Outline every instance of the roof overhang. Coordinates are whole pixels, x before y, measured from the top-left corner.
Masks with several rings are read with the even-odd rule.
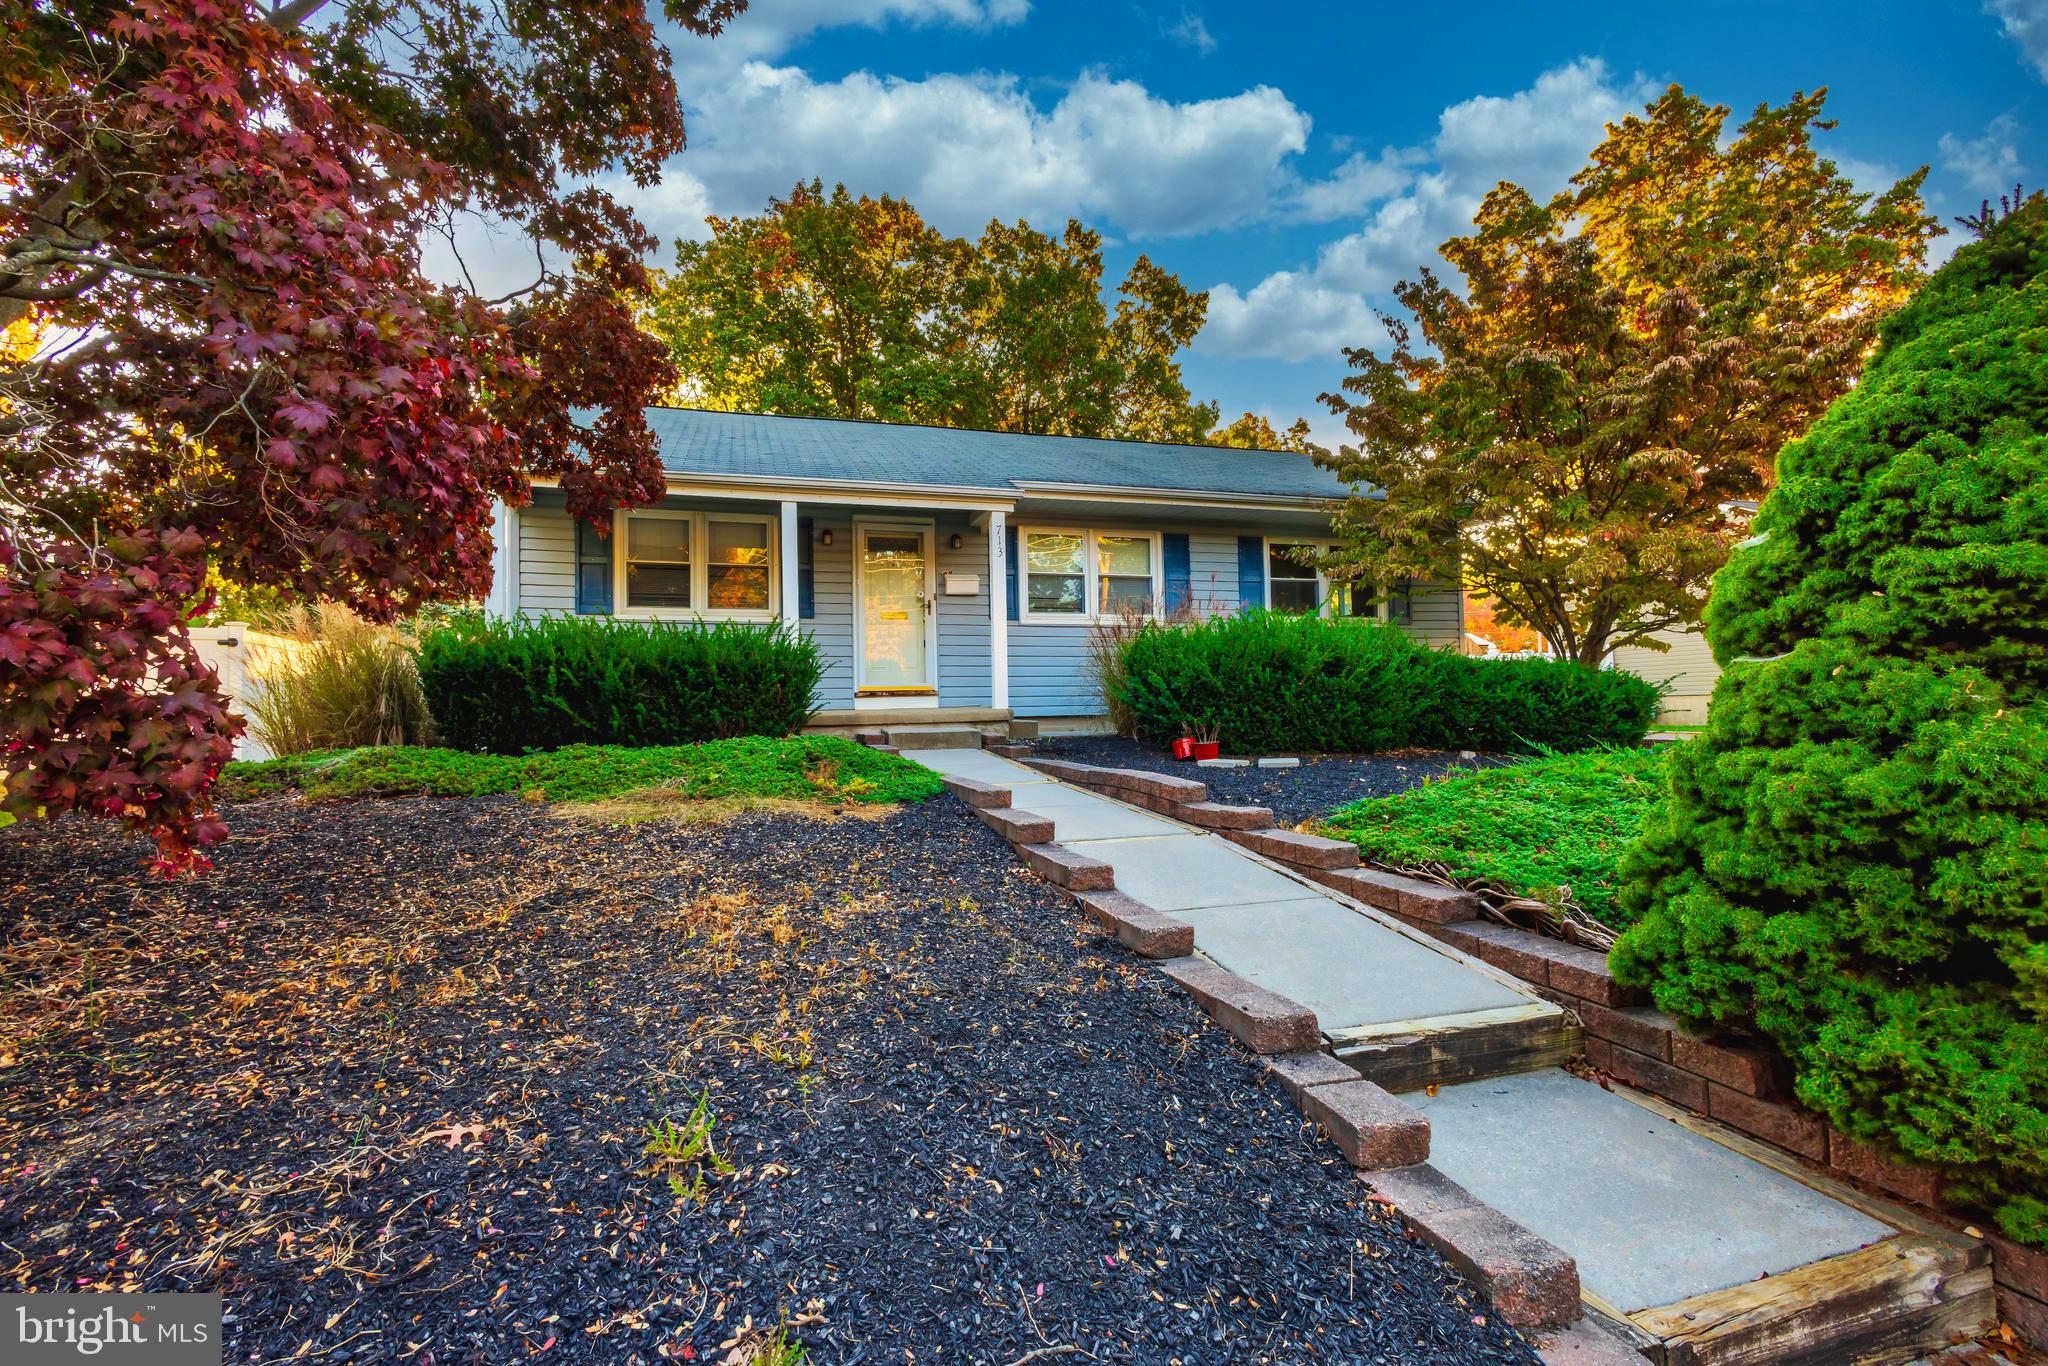
[[[1217,491],[1102,485],[1046,481],[1015,480],[1014,484],[1022,495],[1071,501],[1099,501],[1285,511],[1327,511],[1342,501],[1342,495],[1266,495]]]
[[[691,475],[669,472],[667,480],[671,492],[686,492],[694,496],[768,499],[850,505],[875,504],[1006,511],[1015,506],[1015,497],[1003,490],[975,487],[896,483],[880,481],[846,481],[784,476]]]

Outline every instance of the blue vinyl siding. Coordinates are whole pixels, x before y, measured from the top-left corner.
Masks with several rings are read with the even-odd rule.
[[[988,707],[992,697],[992,665],[990,643],[990,593],[997,590],[992,579],[987,528],[975,529],[965,513],[938,513],[935,520],[937,654],[939,703],[943,707]],[[948,596],[943,589],[946,572],[978,578],[977,593],[972,596]],[[951,549],[950,538],[957,533],[962,539],[961,549]]]

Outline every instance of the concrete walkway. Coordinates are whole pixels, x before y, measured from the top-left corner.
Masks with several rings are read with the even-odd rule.
[[[1046,777],[1035,770],[978,749],[912,750],[905,755],[950,776],[966,777],[1010,787],[1017,808],[1054,820],[1056,842],[1113,866],[1117,890],[1194,926],[1199,952],[1227,969],[1315,1011],[1326,1034],[1340,1039],[1381,1026],[1427,1020],[1450,1029],[1458,1017],[1514,1012],[1562,1013],[1509,979],[1426,938],[1363,913],[1313,883],[1282,870],[1225,839]]]
[[[1431,1165],[1480,1199],[1573,1255],[1587,1296],[1626,1315],[1833,1258],[1895,1235],[1896,1228],[1647,1108],[1549,1065],[1509,1061],[1489,1080],[1482,1064],[1433,1091],[1386,1081],[1431,1120]],[[1472,1038],[1506,1018],[1534,1024],[1561,1011],[1507,975],[1373,914],[1223,838],[1079,788],[980,749],[933,749],[906,754],[942,773],[1009,787],[1015,808],[1054,820],[1057,843],[1113,866],[1116,889],[1194,928],[1198,955],[1314,1011],[1332,1052],[1358,1069],[1374,1037]]]
[[[1730,1287],[1856,1249],[1893,1235],[1891,1227],[1616,1094],[1555,1068],[1444,1087],[1435,1095],[1406,1097],[1431,1120],[1431,1164],[1529,1229],[1575,1253],[1583,1285],[1610,1305],[1631,1312]]]

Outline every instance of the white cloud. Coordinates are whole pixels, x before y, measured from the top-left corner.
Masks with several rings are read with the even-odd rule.
[[[2048,82],[2048,0],[1987,0],[1984,10],[2000,19],[2006,36],[2018,45],[2027,61],[2032,64],[2041,79]]]
[[[1415,165],[1427,162],[1427,154],[1419,149],[1387,147],[1375,158],[1355,152],[1326,179],[1302,184],[1287,211],[1287,217],[1304,222],[1324,222],[1357,215],[1373,204],[1392,197],[1412,183]]]
[[[1541,198],[1562,189],[1611,122],[1640,108],[1656,89],[1645,77],[1617,80],[1598,59],[1583,59],[1540,75],[1531,87],[1508,96],[1477,96],[1443,110],[1436,134],[1427,148],[1383,152],[1373,163],[1354,157],[1329,180],[1300,190],[1296,202],[1301,216],[1313,219],[1317,210],[1360,201],[1376,204],[1353,231],[1321,247],[1312,269],[1278,272],[1244,293],[1226,285],[1212,287],[1211,322],[1195,343],[1207,355],[1298,359],[1336,355],[1342,345],[1373,345],[1383,340],[1369,300],[1386,298],[1396,283],[1435,263],[1441,242],[1467,229],[1482,198],[1500,179],[1514,180]],[[1219,301],[1231,322],[1217,326]],[[1347,310],[1337,301],[1349,297],[1355,306]]]
[[[1319,284],[1313,272],[1281,272],[1269,275],[1244,295],[1228,283],[1211,287],[1207,321],[1195,344],[1202,353],[1235,358],[1258,357],[1291,361],[1312,360],[1330,355],[1338,345],[1379,345],[1386,339],[1367,299],[1358,293]]]
[[[2020,179],[2024,171],[2016,144],[2021,131],[2016,120],[2009,114],[1992,119],[1980,137],[1966,140],[1944,133],[1939,140],[1938,151],[1943,171],[1960,179],[1974,191],[1987,196],[2010,190]]]
[[[1162,26],[1162,32],[1169,38],[1193,48],[1203,55],[1207,55],[1216,49],[1218,43],[1208,29],[1205,20],[1200,14],[1184,10],[1177,21]]]
[[[1264,85],[1224,98],[1175,103],[1160,98],[1134,82],[1085,73],[1048,109],[1041,109],[1013,76],[943,74],[912,80],[859,72],[824,82],[795,67],[753,62],[702,95],[696,116],[699,134],[677,165],[721,212],[750,212],[811,176],[861,192],[908,197],[930,221],[950,232],[977,232],[991,217],[1026,217],[1051,228],[1071,215],[1132,235],[1163,236],[1216,229],[1263,215],[1292,179],[1289,160],[1304,149],[1310,120],[1279,91]],[[650,225],[668,238],[687,228],[655,198],[637,198]]]
[[[1029,13],[1029,0],[760,0],[734,19],[716,39],[703,40],[670,25],[665,32],[680,71],[690,73],[709,67],[731,69],[747,61],[778,58],[821,29],[854,26],[880,29],[898,23],[919,27],[937,25],[987,29],[1020,23]]]

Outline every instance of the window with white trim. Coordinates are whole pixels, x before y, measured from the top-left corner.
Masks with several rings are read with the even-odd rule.
[[[1390,600],[1371,585],[1336,579],[1320,572],[1313,557],[1328,553],[1335,547],[1321,542],[1267,540],[1266,604],[1272,611],[1380,621],[1407,621],[1405,589],[1394,594],[1399,608],[1390,611]]]
[[[1104,616],[1118,615],[1127,610],[1151,616],[1157,597],[1155,586],[1154,544],[1152,536],[1098,533],[1094,541],[1097,575],[1097,611]]]
[[[1322,608],[1325,594],[1313,557],[1322,553],[1322,547],[1311,544],[1268,541],[1267,606],[1273,611],[1294,614],[1314,614]]]
[[[691,548],[693,518],[687,514],[647,512],[626,515],[624,587],[620,603],[631,608],[655,610],[687,610],[693,606]]]
[[[1115,616],[1128,609],[1153,616],[1160,598],[1160,547],[1157,533],[1088,529],[1020,529],[1023,587],[1021,621],[1084,623]]]
[[[771,574],[769,532],[766,520],[706,517],[706,606],[712,610],[767,613],[771,602]]]
[[[620,614],[766,620],[773,617],[775,600],[774,521],[764,516],[644,509],[619,512],[616,536],[625,549],[618,562],[616,600]]]

